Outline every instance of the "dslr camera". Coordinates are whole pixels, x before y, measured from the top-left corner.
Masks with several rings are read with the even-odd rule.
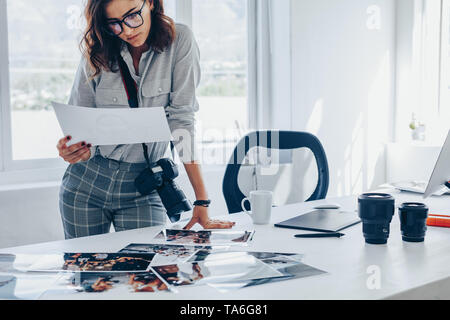
[[[180,220],[181,213],[192,210],[192,207],[190,203],[183,192],[173,180],[178,177],[179,173],[177,166],[171,159],[164,158],[158,161],[155,167],[145,169],[135,180],[135,185],[140,194],[145,196],[150,194],[154,191],[157,191],[166,210],[169,218],[172,223]]]

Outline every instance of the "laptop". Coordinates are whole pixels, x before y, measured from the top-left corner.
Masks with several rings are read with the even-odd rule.
[[[423,197],[426,198],[436,193],[440,195],[449,190],[445,185],[445,184],[450,181],[450,129],[449,131],[446,140],[441,150],[440,154],[436,163],[434,169],[430,178]]]

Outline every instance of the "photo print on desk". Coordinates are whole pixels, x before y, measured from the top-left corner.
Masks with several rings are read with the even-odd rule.
[[[155,267],[152,268],[169,284],[175,286],[198,285],[225,282],[235,282],[246,281],[256,279],[277,277],[284,276],[280,272],[259,260],[251,255],[246,255],[244,251],[242,255],[235,255],[228,259],[203,262],[185,263],[181,264]]]
[[[194,255],[198,253],[199,250],[203,250],[209,253],[214,252],[220,252],[228,249],[228,246],[218,246],[214,247],[208,246],[205,247],[201,246],[173,245],[165,244],[131,244],[126,247],[120,250],[119,252],[124,253],[150,253],[155,254],[150,265],[153,266],[168,265],[186,262],[190,258]]]
[[[46,294],[55,295],[85,293],[110,293],[114,294],[141,293],[152,293],[164,291],[169,291],[167,284],[162,281],[155,273],[149,271],[147,272],[135,272],[131,273],[119,272],[83,272],[67,273],[62,276],[52,288],[46,291]]]
[[[203,249],[196,252],[187,262],[195,262],[216,260],[227,259],[231,258],[237,255],[250,255],[260,260],[269,259],[285,259],[290,262],[294,261],[301,262],[304,254],[292,253],[283,253],[261,252],[250,252],[234,251],[220,252]]]
[[[178,244],[193,245],[216,245],[220,246],[229,245],[246,245],[252,238],[254,234],[254,231],[245,231],[223,230],[202,230],[198,231],[190,230],[183,230],[167,229],[160,232],[155,238],[156,240],[160,240]]]
[[[43,272],[79,271],[90,272],[97,272],[104,271],[113,272],[136,271],[147,271],[148,268],[155,254],[147,253],[67,253],[62,254],[44,255],[28,269],[28,271]]]
[[[222,283],[211,283],[210,286],[213,287],[221,292],[227,292],[243,288],[275,282],[297,279],[315,276],[325,274],[327,274],[327,272],[295,260],[287,256],[277,256],[279,257],[263,259],[260,261],[281,273],[281,277],[266,278],[254,279],[247,281],[241,281]]]

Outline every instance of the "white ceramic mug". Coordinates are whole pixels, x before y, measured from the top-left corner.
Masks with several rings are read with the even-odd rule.
[[[256,191],[250,191],[250,198],[244,198],[241,203],[241,206],[244,212],[248,214],[252,217],[254,224],[267,224],[270,222],[272,205],[273,193],[270,191],[258,190]],[[251,206],[251,212],[247,211],[244,205],[246,201],[249,201]]]

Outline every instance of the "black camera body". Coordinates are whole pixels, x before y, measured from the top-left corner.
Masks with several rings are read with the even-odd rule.
[[[167,214],[171,222],[176,222],[180,220],[181,213],[192,210],[192,207],[190,203],[183,192],[173,180],[178,177],[179,173],[177,166],[171,159],[164,158],[158,161],[155,167],[145,169],[135,180],[135,185],[140,194],[145,195],[150,195],[155,189],[158,193],[165,208],[166,208]]]

